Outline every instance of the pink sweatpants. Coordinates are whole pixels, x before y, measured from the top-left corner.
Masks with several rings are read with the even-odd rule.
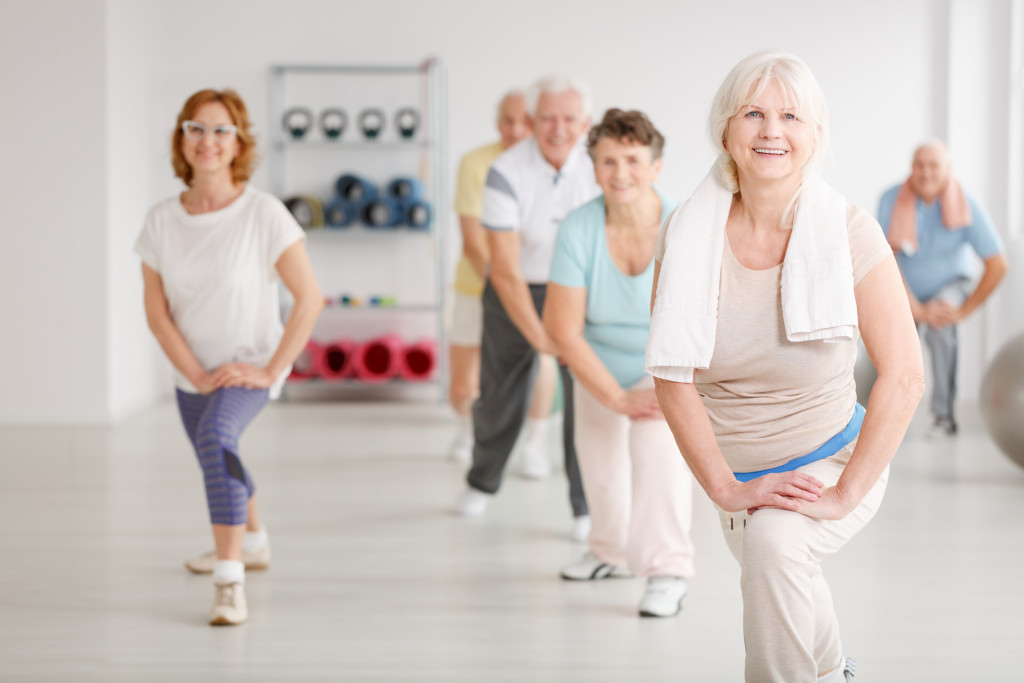
[[[719,512],[727,544],[741,566],[744,641],[746,650],[745,679],[747,683],[813,683],[820,676],[837,668],[844,657],[831,594],[822,574],[821,561],[841,548],[871,520],[878,508],[885,491],[888,468],[856,509],[841,520],[816,520],[796,512],[773,509],[758,510],[752,514]],[[855,441],[835,455],[800,468],[829,486],[835,485],[849,460]]]
[[[688,578],[694,574],[694,548],[690,537],[693,480],[665,420],[632,420],[605,407],[580,384],[575,382],[575,437],[578,460],[592,524],[589,540],[590,551],[604,563],[628,566],[636,576],[674,576]],[[653,380],[646,378],[633,388],[653,388]]]

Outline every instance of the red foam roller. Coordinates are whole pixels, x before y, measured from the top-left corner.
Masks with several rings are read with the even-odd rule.
[[[317,375],[317,359],[321,352],[321,346],[314,341],[310,340],[305,348],[294,362],[288,378],[289,381],[305,381]]]
[[[337,340],[322,347],[317,359],[317,374],[327,380],[339,380],[351,375],[354,361],[355,344],[349,340]]]
[[[402,353],[404,346],[400,338],[396,335],[387,335],[368,341],[358,346],[353,355],[353,373],[358,379],[371,384],[380,383],[390,380],[397,374],[401,365]]]
[[[399,375],[404,379],[410,381],[423,381],[430,378],[436,367],[436,342],[431,339],[423,339],[403,349],[401,365],[399,369]]]

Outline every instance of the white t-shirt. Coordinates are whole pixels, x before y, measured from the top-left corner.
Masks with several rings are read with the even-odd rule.
[[[599,195],[601,191],[595,181],[593,165],[581,142],[575,146],[561,169],[557,170],[544,158],[535,139],[529,138],[504,151],[492,164],[485,183],[481,221],[486,229],[497,231],[519,230],[521,234],[519,266],[524,279],[531,284],[547,284],[558,227],[569,212]]]
[[[226,363],[242,362],[263,368],[273,356],[283,333],[276,262],[286,249],[306,236],[292,216],[276,197],[247,185],[242,194],[228,206],[217,211],[196,215],[187,214],[178,196],[162,201],[149,211],[142,231],[135,245],[135,251],[148,266],[160,274],[171,317],[201,366],[209,372]],[[175,369],[175,385],[185,392],[198,393],[196,388]],[[272,398],[278,396],[289,367],[269,390]]]

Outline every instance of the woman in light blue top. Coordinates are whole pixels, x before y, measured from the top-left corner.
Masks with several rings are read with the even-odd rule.
[[[642,112],[611,109],[588,136],[588,150],[595,164],[595,178],[605,194],[571,212],[559,226],[543,317],[544,325],[574,377],[577,454],[592,521],[588,552],[582,559],[561,569],[566,580],[590,580],[635,575],[647,577],[647,589],[639,607],[642,616],[671,616],[678,613],[693,571],[693,546],[690,538],[692,481],[655,397],[652,379],[644,372],[644,352],[649,328],[654,249],[659,228],[676,204],[652,187],[661,168],[664,139]]]

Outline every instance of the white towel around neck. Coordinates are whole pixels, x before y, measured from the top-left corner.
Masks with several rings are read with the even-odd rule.
[[[720,281],[726,226],[733,195],[720,181],[714,167],[687,202],[675,210],[662,226],[664,246],[645,357],[645,370],[653,376],[679,382],[692,382],[694,370],[709,368],[714,349]],[[783,317],[788,341],[795,342],[818,340],[837,341],[853,339],[858,322],[844,198],[816,176],[807,180],[797,204],[791,235],[782,267],[781,290]]]

